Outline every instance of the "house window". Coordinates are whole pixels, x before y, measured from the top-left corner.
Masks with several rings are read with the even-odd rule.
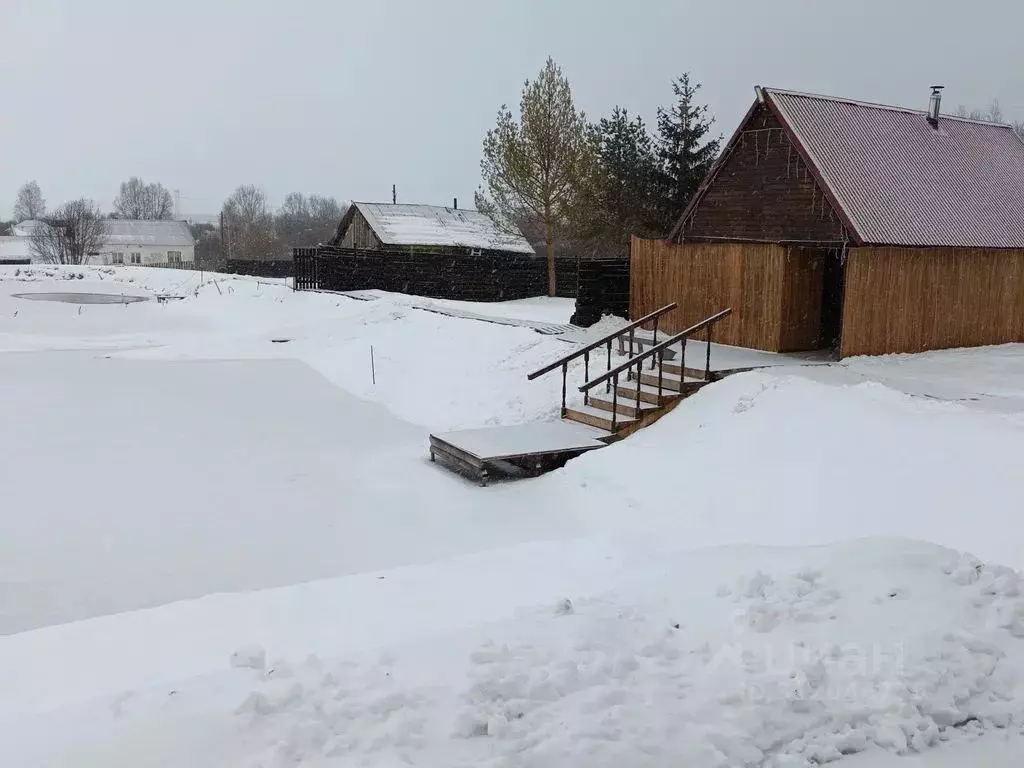
[[[114,252],[111,256],[111,264],[124,264],[124,252]]]
[[[130,253],[130,264],[141,264],[141,253],[137,252]]]
[[[168,259],[168,263],[173,264],[180,264],[182,261],[182,255],[180,251],[168,251],[167,254]]]

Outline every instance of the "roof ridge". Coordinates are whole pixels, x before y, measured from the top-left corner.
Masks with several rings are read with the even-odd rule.
[[[762,89],[770,94],[777,94],[851,104],[864,107],[927,116],[927,110],[860,100],[815,93],[776,88],[766,87]],[[1010,124],[964,117],[942,113],[939,117],[957,121],[1013,129]]]
[[[352,200],[351,205],[372,205],[394,207],[402,206],[411,207],[428,208],[441,209],[451,211],[479,213],[484,213],[477,209],[471,208],[455,208],[451,206],[430,204],[428,203],[393,203]]]

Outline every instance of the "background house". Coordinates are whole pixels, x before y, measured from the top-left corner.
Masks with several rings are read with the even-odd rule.
[[[514,227],[502,228],[482,212],[437,206],[354,202],[346,211],[330,244],[313,248],[294,248],[295,285],[301,289],[323,289],[341,291],[376,289],[437,298],[479,301],[498,301],[545,295],[547,283],[547,261],[537,258],[531,245]]]
[[[1006,125],[940,115],[940,91],[933,92],[927,112],[775,89],[758,89],[758,96],[671,233],[669,242],[633,241],[631,312],[637,317],[670,301],[679,301],[678,328],[730,305],[735,312],[723,326],[724,342],[781,351],[837,346],[845,356],[1024,341],[1024,142]]]
[[[195,258],[194,241],[187,223],[183,221],[108,219],[106,223],[106,238],[103,247],[90,259],[90,263],[152,265],[193,263]]]
[[[478,211],[427,205],[391,204],[353,202],[342,219],[332,244],[345,248],[378,250],[400,248],[480,254],[534,254],[534,249],[517,228],[502,229],[488,216]]]
[[[105,223],[106,231],[105,242],[98,252],[90,254],[87,261],[91,264],[179,265],[193,263],[195,258],[194,242],[188,224],[183,221],[107,219]],[[10,236],[0,237],[0,263],[15,264],[30,264],[34,259],[31,253],[31,238],[37,228],[50,226],[42,221],[28,220],[12,226]]]

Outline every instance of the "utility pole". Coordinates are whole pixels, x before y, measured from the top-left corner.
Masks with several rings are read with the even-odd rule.
[[[392,203],[395,204],[397,203],[396,185],[394,184],[393,183],[392,190]]]

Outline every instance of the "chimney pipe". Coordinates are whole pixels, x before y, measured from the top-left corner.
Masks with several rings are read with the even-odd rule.
[[[933,128],[937,128],[940,113],[941,99],[941,92],[944,86],[940,85],[931,85],[932,91],[930,95],[927,116],[927,120]]]
[[[457,197],[453,199],[453,208],[454,210],[458,210],[458,204]]]

